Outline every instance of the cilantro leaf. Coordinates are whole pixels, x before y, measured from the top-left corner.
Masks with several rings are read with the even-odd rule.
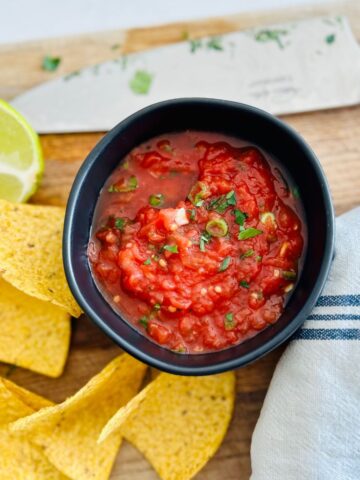
[[[116,218],[114,223],[115,227],[116,228],[121,231],[123,231],[126,224],[126,220],[123,218]]]
[[[250,249],[248,250],[241,255],[240,258],[243,259],[253,256],[255,252],[254,251],[253,249]]]
[[[211,235],[207,232],[205,231],[202,235],[201,233],[199,244],[200,251],[204,252],[205,250],[205,244],[209,242],[211,239]]]
[[[116,184],[110,185],[108,189],[109,194],[110,193],[124,193],[136,190],[138,187],[138,181],[136,177],[135,176],[131,176],[127,181],[126,183]]]
[[[164,245],[163,248],[163,250],[170,251],[168,252],[174,253],[178,253],[178,249],[177,245]]]
[[[218,213],[220,214],[224,213],[229,206],[233,206],[236,205],[236,198],[235,193],[233,190],[224,195],[223,195],[214,199],[210,201],[207,208],[210,210],[214,210]]]
[[[229,266],[231,261],[231,257],[229,256],[228,256],[224,258],[224,259],[221,263],[218,271],[221,272],[225,271]]]
[[[257,236],[263,233],[261,230],[256,229],[252,227],[250,227],[239,232],[238,237],[239,240],[244,240],[252,238]]]
[[[146,329],[147,329],[149,320],[148,319],[146,316],[144,316],[139,319],[140,326],[141,325]]]
[[[246,219],[247,219],[248,215],[244,212],[241,211],[237,209],[234,210],[235,219],[235,223],[241,226],[243,226]]]
[[[225,315],[224,326],[224,328],[227,330],[232,330],[235,326],[234,317],[233,313],[230,312]]]

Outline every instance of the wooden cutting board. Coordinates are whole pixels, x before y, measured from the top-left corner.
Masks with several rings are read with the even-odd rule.
[[[193,38],[210,34],[219,34],[237,29],[325,14],[347,14],[357,37],[360,41],[360,2],[356,0],[286,10],[236,15],[222,18],[182,23],[150,28],[107,32],[73,38],[44,40],[23,44],[0,46],[0,97],[9,98],[38,83],[89,65],[117,57],[122,52],[129,52],[180,40],[186,31]],[[284,118],[291,125],[306,139],[318,156],[326,172],[332,192],[337,214],[344,212],[360,203],[360,107],[342,109],[288,116]],[[250,474],[250,441],[275,365],[285,347],[281,347],[256,363],[237,371],[237,396],[234,417],[225,441],[216,455],[199,475],[198,479],[217,480],[225,477],[229,480],[247,480]],[[22,369],[0,365],[0,374],[7,375],[12,380],[55,401],[61,401],[76,391],[109,361],[119,354],[119,349],[85,317],[73,322],[73,333],[70,354],[64,375],[58,379],[49,379]],[[46,135],[41,138],[46,162],[45,176],[41,187],[32,200],[37,203],[65,205],[72,181],[82,161],[103,134],[86,134]],[[125,443],[121,449],[111,479],[149,480],[158,478],[149,465],[133,447]],[[40,67],[42,58],[46,53],[62,57],[61,67],[54,73],[43,72]]]

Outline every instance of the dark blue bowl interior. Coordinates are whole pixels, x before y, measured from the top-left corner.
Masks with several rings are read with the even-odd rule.
[[[334,227],[333,210],[326,180],[316,157],[303,140],[288,126],[269,114],[249,106],[227,101],[204,99],[179,99],[159,103],[141,110],[119,124],[103,138],[86,159],[77,175],[70,195],[66,214],[63,245],[65,271],[72,292],[85,313],[117,343],[127,351],[146,363],[163,370],[178,374],[201,375],[215,373],[242,366],[260,357],[286,340],[299,328],[310,312],[322,290],[332,259],[334,239]],[[307,252],[302,272],[296,288],[278,322],[244,343],[222,351],[195,355],[176,354],[155,344],[139,333],[117,314],[112,309],[97,289],[90,271],[86,254],[93,214],[100,190],[108,177],[124,156],[135,146],[157,135],[174,131],[183,131],[189,129],[221,132],[241,138],[264,149],[276,158],[286,168],[299,188],[305,212],[308,234]]]

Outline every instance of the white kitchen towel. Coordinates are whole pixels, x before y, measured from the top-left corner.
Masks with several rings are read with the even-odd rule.
[[[277,366],[253,435],[251,449],[252,471],[251,480],[360,480],[360,207],[337,219],[335,257],[327,284],[312,313],[290,343]]]

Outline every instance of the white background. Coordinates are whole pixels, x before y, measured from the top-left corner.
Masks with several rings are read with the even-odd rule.
[[[46,38],[111,29],[160,24],[174,21],[237,13],[244,11],[286,7],[302,4],[323,3],[327,0],[0,0],[0,43],[14,42],[42,38]]]

